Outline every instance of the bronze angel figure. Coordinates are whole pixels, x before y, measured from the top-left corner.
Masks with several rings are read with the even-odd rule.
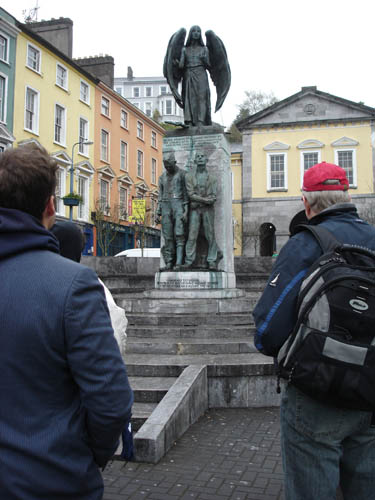
[[[173,35],[170,39],[164,61],[163,72],[166,78],[177,103],[184,111],[184,121],[186,126],[193,127],[207,126],[212,124],[211,115],[210,92],[207,71],[209,72],[217,92],[217,98],[215,112],[220,109],[230,88],[231,74],[225,47],[220,38],[212,30],[206,31],[206,46],[203,41],[200,26],[193,26],[190,30],[185,46],[186,29],[182,28]],[[182,91],[180,96],[179,89],[179,84],[182,80]]]

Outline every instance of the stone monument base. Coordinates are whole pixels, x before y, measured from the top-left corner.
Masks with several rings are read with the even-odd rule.
[[[178,271],[172,272],[159,272],[155,274],[155,289],[164,290],[168,289],[187,290],[206,290],[229,289],[235,289],[236,283],[235,274],[231,272],[215,271],[186,271],[180,272]]]

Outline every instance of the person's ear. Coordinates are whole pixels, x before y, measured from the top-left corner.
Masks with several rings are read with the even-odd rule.
[[[42,215],[42,224],[47,228],[45,229],[50,229],[53,225],[55,222],[55,217],[56,213],[55,206],[55,199],[54,195],[51,195],[47,202],[47,203]]]

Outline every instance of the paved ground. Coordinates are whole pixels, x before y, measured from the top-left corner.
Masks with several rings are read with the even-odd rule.
[[[141,499],[158,500],[245,500],[284,500],[282,489],[282,469],[279,438],[279,409],[229,409],[209,410],[197,423],[193,425],[157,465],[119,462],[115,461],[108,464],[103,474],[105,485],[104,500],[137,500]]]

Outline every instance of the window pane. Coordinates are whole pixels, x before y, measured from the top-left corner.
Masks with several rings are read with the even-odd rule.
[[[318,152],[312,152],[308,153],[303,153],[304,163],[304,171],[305,171],[314,165],[318,163]]]
[[[109,116],[109,100],[103,97],[102,98],[102,102],[101,100],[102,106],[102,114]]]
[[[127,166],[127,145],[125,142],[121,141],[120,146],[120,169],[122,170],[126,170]]]
[[[58,105],[56,105],[55,116],[55,141],[61,143],[65,142],[64,141],[63,133],[64,123],[64,108]]]
[[[138,177],[143,177],[143,152],[139,151],[137,153],[137,173]]]
[[[87,103],[88,102],[88,98],[89,88],[87,84],[83,82],[81,82],[80,87],[80,99],[85,102]]]
[[[5,78],[0,76],[0,121],[4,122],[5,120],[5,88],[6,90],[5,82]]]
[[[87,178],[79,176],[78,181],[78,192],[82,199],[81,203],[78,206],[78,217],[82,219],[86,219],[86,208],[87,198],[86,194]]]
[[[272,155],[270,158],[271,170],[270,174],[271,178],[271,188],[284,188],[284,155]]]
[[[36,128],[36,94],[32,89],[28,88],[27,90],[26,97],[26,104],[25,123],[25,127],[29,130],[34,131]]]
[[[36,71],[39,71],[40,57],[40,52],[36,49],[33,47],[29,46],[28,49],[28,53],[27,64],[28,66]]]
[[[128,116],[126,111],[122,110],[121,113],[121,126],[125,128],[127,128]]]
[[[105,161],[108,161],[108,134],[106,131],[102,130],[101,133],[101,159]]]
[[[353,151],[349,150],[347,151],[338,151],[338,162],[339,166],[343,168],[345,171],[350,185],[353,185],[354,181],[353,172]]]
[[[88,123],[85,119],[81,118],[80,117],[79,134],[79,143],[80,141],[79,148],[79,152],[85,155],[89,154],[88,153],[88,145],[82,144],[80,143],[87,141],[88,141]]]
[[[0,59],[6,61],[7,59],[7,39],[4,37],[0,35]]]
[[[60,86],[65,88],[66,87],[67,75],[66,69],[59,65],[57,65],[57,84]]]

